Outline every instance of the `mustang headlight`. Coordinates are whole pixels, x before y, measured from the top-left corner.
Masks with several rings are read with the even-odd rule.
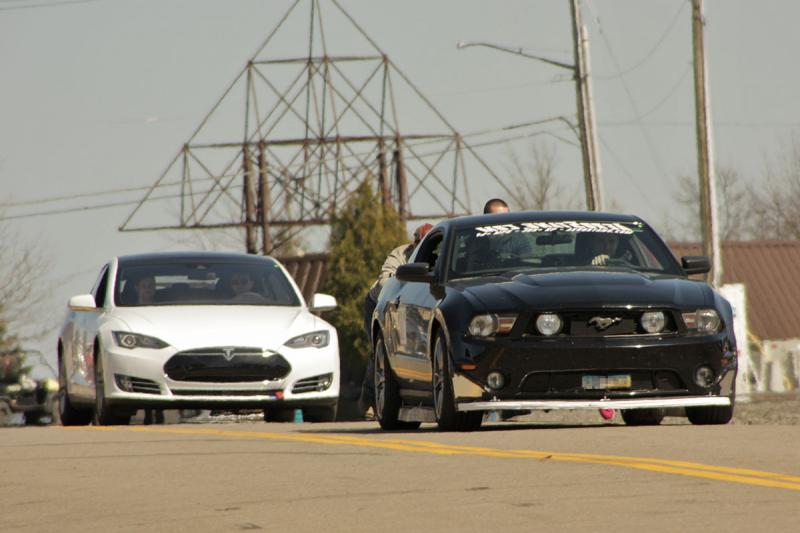
[[[721,322],[719,315],[714,309],[700,309],[695,312],[682,313],[682,317],[687,327],[690,331],[694,330],[698,333],[705,334],[711,334],[716,333],[720,330]]]
[[[471,320],[467,329],[472,337],[490,337],[496,335],[504,335],[510,331],[517,319],[517,315],[499,315],[492,313],[484,315],[477,315]]]
[[[120,347],[128,349],[140,348],[157,349],[166,348],[168,344],[157,338],[136,333],[119,331],[113,331],[112,335],[116,344]]]
[[[536,318],[536,325],[537,329],[542,335],[551,336],[559,333],[562,327],[562,321],[558,314],[551,313],[543,313]]]
[[[646,332],[652,334],[661,332],[664,328],[666,324],[666,315],[661,311],[647,311],[642,314],[640,321],[643,328]]]
[[[316,331],[297,336],[285,342],[284,345],[293,348],[304,348],[309,347],[322,348],[328,345],[330,340],[329,332],[324,330],[320,331]]]
[[[515,323],[517,316],[508,314],[503,315],[493,314],[482,314],[474,317],[471,321],[468,327],[469,334],[476,337],[487,337],[499,334],[506,334],[510,332]]]

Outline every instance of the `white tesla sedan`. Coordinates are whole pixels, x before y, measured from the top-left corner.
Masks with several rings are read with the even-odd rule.
[[[339,355],[336,329],[313,313],[333,309],[337,303],[331,295],[315,294],[309,307],[286,270],[273,258],[252,255],[216,253],[161,253],[116,257],[103,267],[91,293],[72,297],[58,343],[60,417],[64,426],[94,423],[98,425],[127,424],[138,408],[264,408],[265,420],[290,420],[296,408],[301,408],[307,421],[330,421],[335,418],[339,389]]]

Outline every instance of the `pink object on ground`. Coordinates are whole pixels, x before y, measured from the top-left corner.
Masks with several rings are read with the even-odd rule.
[[[605,420],[610,420],[614,417],[615,413],[615,409],[599,409],[599,413],[601,417]]]

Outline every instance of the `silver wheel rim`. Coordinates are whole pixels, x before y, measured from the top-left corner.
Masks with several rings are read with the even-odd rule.
[[[434,400],[434,408],[436,419],[439,420],[442,414],[442,409],[444,398],[444,379],[443,358],[444,356],[441,338],[438,338],[435,345],[434,352],[433,392]]]
[[[374,379],[375,391],[376,416],[380,419],[383,413],[386,399],[385,397],[386,379],[386,367],[384,357],[385,356],[382,342],[378,342],[376,346],[375,357],[375,375]]]

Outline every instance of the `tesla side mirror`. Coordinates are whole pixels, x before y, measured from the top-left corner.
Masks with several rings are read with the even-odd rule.
[[[97,308],[95,300],[92,294],[84,294],[82,295],[74,296],[69,299],[68,303],[68,307],[72,310],[77,311],[81,311],[94,310]]]
[[[311,311],[316,312],[323,312],[332,310],[337,307],[337,303],[335,297],[331,295],[319,293],[313,294],[313,296],[310,308]]]
[[[396,277],[399,281],[410,282],[416,282],[431,283],[434,279],[434,274],[429,269],[429,265],[426,263],[407,263],[409,264],[400,265],[396,271]]]
[[[710,263],[708,258],[704,256],[687,256],[681,258],[681,264],[683,269],[687,275],[708,273],[710,270]]]

